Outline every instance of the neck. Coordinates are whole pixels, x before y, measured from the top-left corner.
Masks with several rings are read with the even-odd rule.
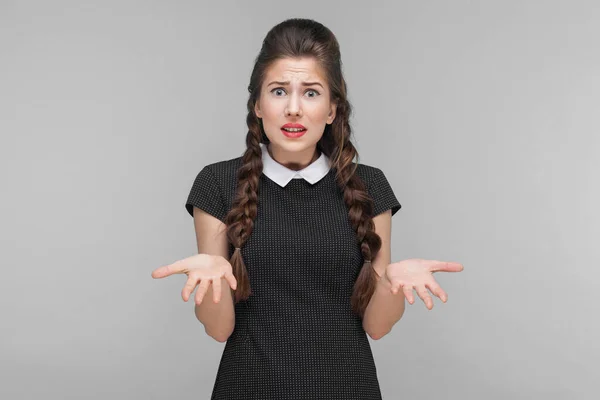
[[[294,153],[278,151],[278,149],[273,149],[271,143],[267,147],[269,154],[275,161],[289,169],[297,171],[305,168],[319,158],[320,154],[315,146],[300,152],[294,152]]]

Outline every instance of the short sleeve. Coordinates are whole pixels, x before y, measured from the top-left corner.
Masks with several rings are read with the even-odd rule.
[[[369,193],[373,199],[374,203],[373,216],[377,216],[391,208],[392,217],[401,207],[387,179],[382,171],[378,168],[374,168],[374,173],[371,179],[368,183]]]
[[[225,222],[226,212],[221,188],[209,166],[205,166],[197,175],[192,186],[186,202],[185,207],[189,214],[193,217],[193,206],[202,210],[224,222]]]

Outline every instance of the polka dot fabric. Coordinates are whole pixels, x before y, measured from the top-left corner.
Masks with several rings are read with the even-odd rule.
[[[252,235],[243,247],[242,252],[249,276],[252,294],[248,300],[235,304],[236,326],[225,346],[217,372],[211,400],[377,400],[382,398],[371,348],[360,318],[352,312],[350,302],[353,286],[363,262],[356,235],[351,226],[342,193],[337,187],[333,168],[326,176],[313,185],[302,179],[293,179],[283,188],[263,174],[260,178],[258,212]],[[236,172],[241,163],[241,157],[205,166],[195,178],[185,206],[192,216],[196,206],[223,221],[233,201],[236,183]],[[359,163],[356,173],[363,179],[374,202],[374,216],[391,208],[394,215],[401,207],[382,171]],[[230,246],[230,257],[234,249]]]

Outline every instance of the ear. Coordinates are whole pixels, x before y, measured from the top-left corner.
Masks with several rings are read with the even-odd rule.
[[[258,118],[262,118],[262,114],[260,110],[260,106],[259,101],[258,99],[255,104],[254,109],[255,113]]]
[[[336,116],[337,106],[337,104],[336,103],[332,103],[330,109],[330,111],[328,115],[327,124],[332,124]]]

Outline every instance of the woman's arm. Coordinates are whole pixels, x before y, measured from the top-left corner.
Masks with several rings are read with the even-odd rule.
[[[221,300],[217,303],[213,303],[213,284],[209,285],[208,291],[206,292],[200,305],[195,304],[195,314],[197,318],[204,326],[206,333],[219,342],[225,342],[229,337],[233,331],[235,324],[235,312],[232,291],[226,279],[222,277],[221,282]],[[208,254],[216,256],[220,256],[228,260],[228,243],[226,235],[226,225],[218,219],[202,210],[194,206],[193,212],[198,251],[199,254]]]
[[[385,274],[386,267],[391,263],[391,209],[373,218],[375,226],[375,231],[380,237],[382,242],[381,248],[372,264],[378,276],[378,282],[374,293],[365,311],[363,318],[363,327],[367,333],[372,339],[376,340],[381,338],[390,332],[395,323],[401,319],[405,309],[405,296],[401,290],[396,295],[390,292],[391,285]]]

